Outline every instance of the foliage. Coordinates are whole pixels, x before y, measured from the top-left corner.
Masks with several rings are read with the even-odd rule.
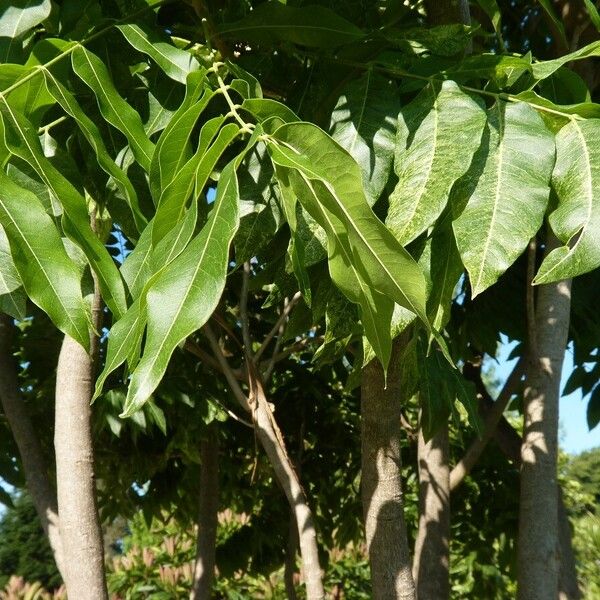
[[[51,589],[58,588],[61,583],[61,579],[56,568],[51,550],[30,497],[24,492],[14,498],[13,507],[8,507],[0,520],[0,537],[3,541],[0,545],[0,588],[8,585],[11,576],[22,576],[26,581],[33,582],[37,581],[46,588]]]

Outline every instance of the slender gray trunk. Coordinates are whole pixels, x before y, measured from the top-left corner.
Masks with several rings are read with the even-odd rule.
[[[415,593],[404,513],[401,473],[401,390],[402,356],[408,333],[404,333],[394,341],[386,387],[382,368],[377,360],[371,361],[363,370],[361,388],[362,456],[362,477],[361,486],[367,548],[371,567],[372,592],[374,600],[415,600]]]
[[[66,573],[65,581],[68,596],[74,600],[108,600],[104,568],[103,542],[96,501],[96,488],[94,470],[94,458],[91,425],[91,401],[94,376],[94,357],[98,344],[97,337],[92,337],[92,357],[72,338],[65,336],[58,359],[56,381],[55,422],[55,435],[54,440],[56,459],[58,508],[60,520],[60,530]],[[99,329],[101,310],[100,297],[96,286],[93,313],[94,326]]]
[[[274,423],[272,414],[265,399],[258,399],[255,411],[255,419],[258,437],[274,469],[277,479],[283,488],[289,503],[294,513],[298,531],[298,535],[307,595],[307,600],[320,600],[325,597],[319,560],[315,525],[313,516],[308,504],[307,498],[289,458],[282,440]]]
[[[419,600],[435,600],[449,597],[450,588],[449,577],[450,491],[449,446],[448,428],[446,424],[426,443],[421,430],[419,431],[418,450],[419,494],[419,526],[415,546],[415,553],[413,565],[413,574]]]
[[[557,462],[558,444],[558,421],[561,374],[568,334],[570,310],[570,280],[538,287],[535,330],[536,336],[536,352],[532,355],[528,366],[527,383],[524,395],[524,431],[521,449],[521,478],[518,555],[518,600],[550,600],[558,597],[559,559]],[[553,245],[548,243],[548,251]]]
[[[18,448],[22,463],[28,489],[43,529],[49,541],[57,567],[64,580],[64,563],[62,554],[56,498],[56,494],[49,479],[47,466],[37,434],[32,423],[19,388],[16,366],[12,349],[12,343],[14,327],[11,317],[0,312],[0,398],[3,410]]]
[[[199,508],[197,548],[193,587],[190,600],[211,600],[215,569],[215,554],[218,522],[217,518],[219,503],[219,450],[218,431],[215,424],[208,426],[207,437],[201,443],[201,449],[200,504]]]

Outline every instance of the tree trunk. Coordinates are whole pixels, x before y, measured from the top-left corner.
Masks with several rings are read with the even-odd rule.
[[[204,330],[214,354],[236,398],[244,410],[252,414],[256,434],[267,455],[275,473],[276,479],[283,489],[295,518],[298,530],[299,544],[307,596],[307,600],[321,600],[325,597],[319,560],[316,531],[313,517],[304,491],[285,448],[285,444],[266,397],[259,376],[255,373],[251,361],[249,365],[251,374],[249,385],[252,391],[250,399],[245,396],[238,383],[222,352],[217,339],[209,326],[205,326]]]
[[[408,334],[404,333],[394,341],[386,387],[382,368],[377,360],[371,361],[363,370],[361,388],[362,456],[362,478],[361,485],[367,547],[371,569],[372,591],[374,600],[415,600],[415,593],[404,513],[401,473],[401,394],[402,352],[406,344]]]
[[[69,336],[65,336],[59,356],[56,379],[55,432],[54,439],[56,458],[58,508],[60,520],[60,530],[66,573],[66,585],[68,596],[74,600],[108,600],[104,568],[103,542],[96,501],[96,492],[91,424],[91,402],[94,374],[94,357],[98,342],[96,337],[92,336],[92,356],[88,355],[84,348]],[[100,297],[96,287],[93,311],[93,319],[96,330],[99,330],[101,311]]]
[[[297,596],[294,578],[296,571],[296,557],[298,546],[298,531],[293,511],[290,510],[288,533],[288,541],[286,549],[284,569],[284,578],[287,600],[297,600]]]
[[[560,562],[559,567],[559,600],[578,600],[582,597],[578,582],[572,540],[572,531],[560,488],[558,492],[558,554]],[[522,439],[506,419],[502,417],[494,432],[494,438],[499,447],[508,459],[520,465],[521,459],[521,449]],[[489,409],[493,403],[490,397],[481,399]]]
[[[447,424],[426,443],[421,430],[419,431],[418,450],[419,494],[419,525],[415,547],[413,570],[418,600],[434,600],[448,598],[450,590],[449,577],[450,491],[449,448],[448,428]]]
[[[193,587],[190,600],[210,600],[214,578],[217,529],[217,516],[219,504],[219,450],[218,431],[215,425],[211,424],[208,428],[207,438],[201,441],[201,456],[200,501],[198,521],[198,535]]]
[[[56,501],[56,494],[49,479],[47,466],[40,443],[24,403],[24,399],[20,392],[12,346],[14,325],[10,316],[0,313],[0,398],[3,410],[18,448],[29,492],[44,531],[49,541],[57,567],[63,578],[65,574]]]
[[[527,381],[524,397],[524,431],[521,449],[521,479],[518,556],[518,600],[545,600],[557,598],[559,573],[558,546],[558,497],[557,474],[558,420],[561,374],[568,334],[570,309],[570,280],[541,286],[537,296],[536,319],[536,352],[532,354],[528,368]],[[547,252],[552,248],[552,244],[547,244]]]
[[[307,595],[307,600],[320,600],[325,597],[319,560],[316,533],[313,516],[308,504],[306,496],[284,447],[283,442],[274,424],[272,414],[265,398],[259,398],[255,410],[255,420],[258,437],[274,469],[277,479],[282,486],[294,514],[298,530],[299,542]]]

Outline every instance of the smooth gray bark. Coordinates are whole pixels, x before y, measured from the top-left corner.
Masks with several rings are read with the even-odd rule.
[[[28,489],[43,529],[49,541],[57,567],[64,579],[64,564],[60,537],[56,495],[48,475],[48,467],[39,440],[28,413],[18,384],[17,369],[13,354],[12,343],[14,327],[11,317],[0,312],[0,398],[3,410],[19,451]]]
[[[63,341],[57,365],[55,404],[55,432],[54,441],[56,458],[57,494],[61,536],[66,575],[65,581],[68,597],[77,600],[108,600],[104,567],[104,548],[96,500],[96,485],[94,469],[94,457],[91,424],[91,401],[94,377],[94,364],[98,346],[97,337],[91,334],[91,357],[79,343],[66,335]],[[91,314],[96,331],[100,329],[102,309],[97,285]]]
[[[208,426],[207,437],[201,441],[201,453],[200,496],[198,522],[198,530],[196,560],[195,564],[193,588],[190,596],[191,600],[210,600],[211,596],[215,570],[215,554],[218,522],[217,518],[219,503],[219,448],[218,433],[215,423]]]
[[[415,600],[415,590],[411,567],[411,559],[408,545],[404,509],[401,475],[401,395],[402,355],[407,339],[406,332],[394,341],[392,355],[388,371],[386,388],[382,367],[376,359],[372,361],[363,369],[361,389],[362,467],[361,488],[367,548],[370,562],[373,599],[378,600]]]
[[[538,287],[536,314],[536,352],[532,354],[528,367],[526,388],[524,395],[524,430],[521,451],[521,478],[518,555],[518,600],[545,600],[558,598],[559,562],[557,461],[558,447],[558,420],[561,374],[568,334],[570,310],[570,280]]]
[[[447,424],[426,443],[421,430],[419,431],[418,448],[419,494],[419,524],[414,553],[413,572],[418,600],[434,600],[448,598],[450,590],[449,575],[450,496],[449,441]]]

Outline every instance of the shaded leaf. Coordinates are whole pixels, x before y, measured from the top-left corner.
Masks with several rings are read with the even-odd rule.
[[[393,82],[369,70],[361,77],[350,82],[344,89],[338,100],[331,117],[330,130],[331,136],[354,158],[361,168],[368,204],[373,205],[380,195],[387,182],[390,173],[393,157],[396,132],[396,114],[399,101],[396,86]]]
[[[243,19],[239,21],[222,25],[218,29],[221,36],[250,41],[265,43],[285,42],[310,47],[330,48],[358,41],[364,37],[364,33],[358,28],[329,9],[319,6],[292,7],[276,1],[262,3],[255,8]]]

